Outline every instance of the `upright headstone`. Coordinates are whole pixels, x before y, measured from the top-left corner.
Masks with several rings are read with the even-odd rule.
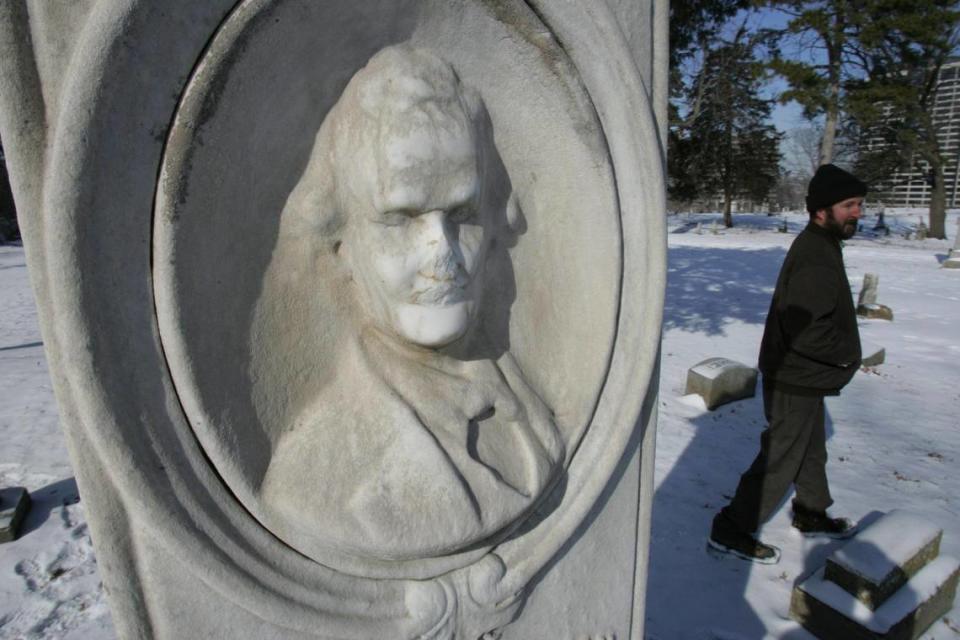
[[[877,295],[879,280],[879,275],[871,273],[864,274],[863,283],[858,300],[857,313],[860,317],[886,320],[893,321],[893,312],[888,306],[877,303]]]
[[[22,523],[30,507],[31,502],[28,491],[23,487],[8,487],[0,489],[0,543],[11,542],[18,537]]]
[[[668,5],[664,0],[575,3],[546,0],[206,0],[79,0],[60,3],[0,3],[0,122],[54,384],[117,633],[123,638],[551,639],[571,637],[641,639],[653,465],[657,357],[665,276],[663,134],[666,125]]]
[[[946,260],[942,263],[942,267],[947,268],[960,268],[960,216],[957,219],[957,230],[955,236],[954,245],[949,254]]]
[[[877,219],[874,228],[875,231],[879,231],[888,233],[889,231],[885,221],[885,207],[881,204],[879,208]]]

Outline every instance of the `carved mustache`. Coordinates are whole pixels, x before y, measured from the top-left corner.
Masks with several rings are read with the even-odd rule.
[[[467,272],[460,251],[448,250],[437,254],[417,271],[415,288],[411,294],[410,299],[411,303],[423,305],[436,305],[449,304],[461,301],[465,298],[466,289],[471,279]]]

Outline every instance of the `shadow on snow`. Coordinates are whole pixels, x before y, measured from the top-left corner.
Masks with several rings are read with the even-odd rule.
[[[758,249],[699,247],[675,247],[669,249],[667,286],[664,316],[664,330],[677,329],[709,335],[723,335],[725,323],[739,321],[752,324],[764,324],[777,274],[786,254],[783,248]]]

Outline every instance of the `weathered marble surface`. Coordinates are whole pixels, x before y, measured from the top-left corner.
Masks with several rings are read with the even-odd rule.
[[[477,638],[496,629],[504,638],[641,637],[664,265],[662,129],[665,124],[666,2],[619,3],[231,0],[203,2],[86,1],[67,3],[28,2],[0,4],[0,121],[56,392],[118,631],[124,637]]]

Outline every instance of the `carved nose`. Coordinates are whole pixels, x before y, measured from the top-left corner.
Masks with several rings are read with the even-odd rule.
[[[421,224],[424,225],[427,242],[431,245],[440,244],[442,249],[444,245],[448,246],[452,244],[446,219],[445,212],[437,210],[425,213],[421,215]]]
[[[449,222],[446,212],[441,210],[421,214],[419,222],[424,225],[424,241],[430,257],[430,269],[435,277],[452,280],[458,276],[466,263],[459,244],[454,225]]]
[[[450,224],[445,211],[432,211],[421,215],[421,222],[425,228],[425,242],[436,255],[444,255],[451,253],[460,258],[459,253],[458,241],[452,225]]]

